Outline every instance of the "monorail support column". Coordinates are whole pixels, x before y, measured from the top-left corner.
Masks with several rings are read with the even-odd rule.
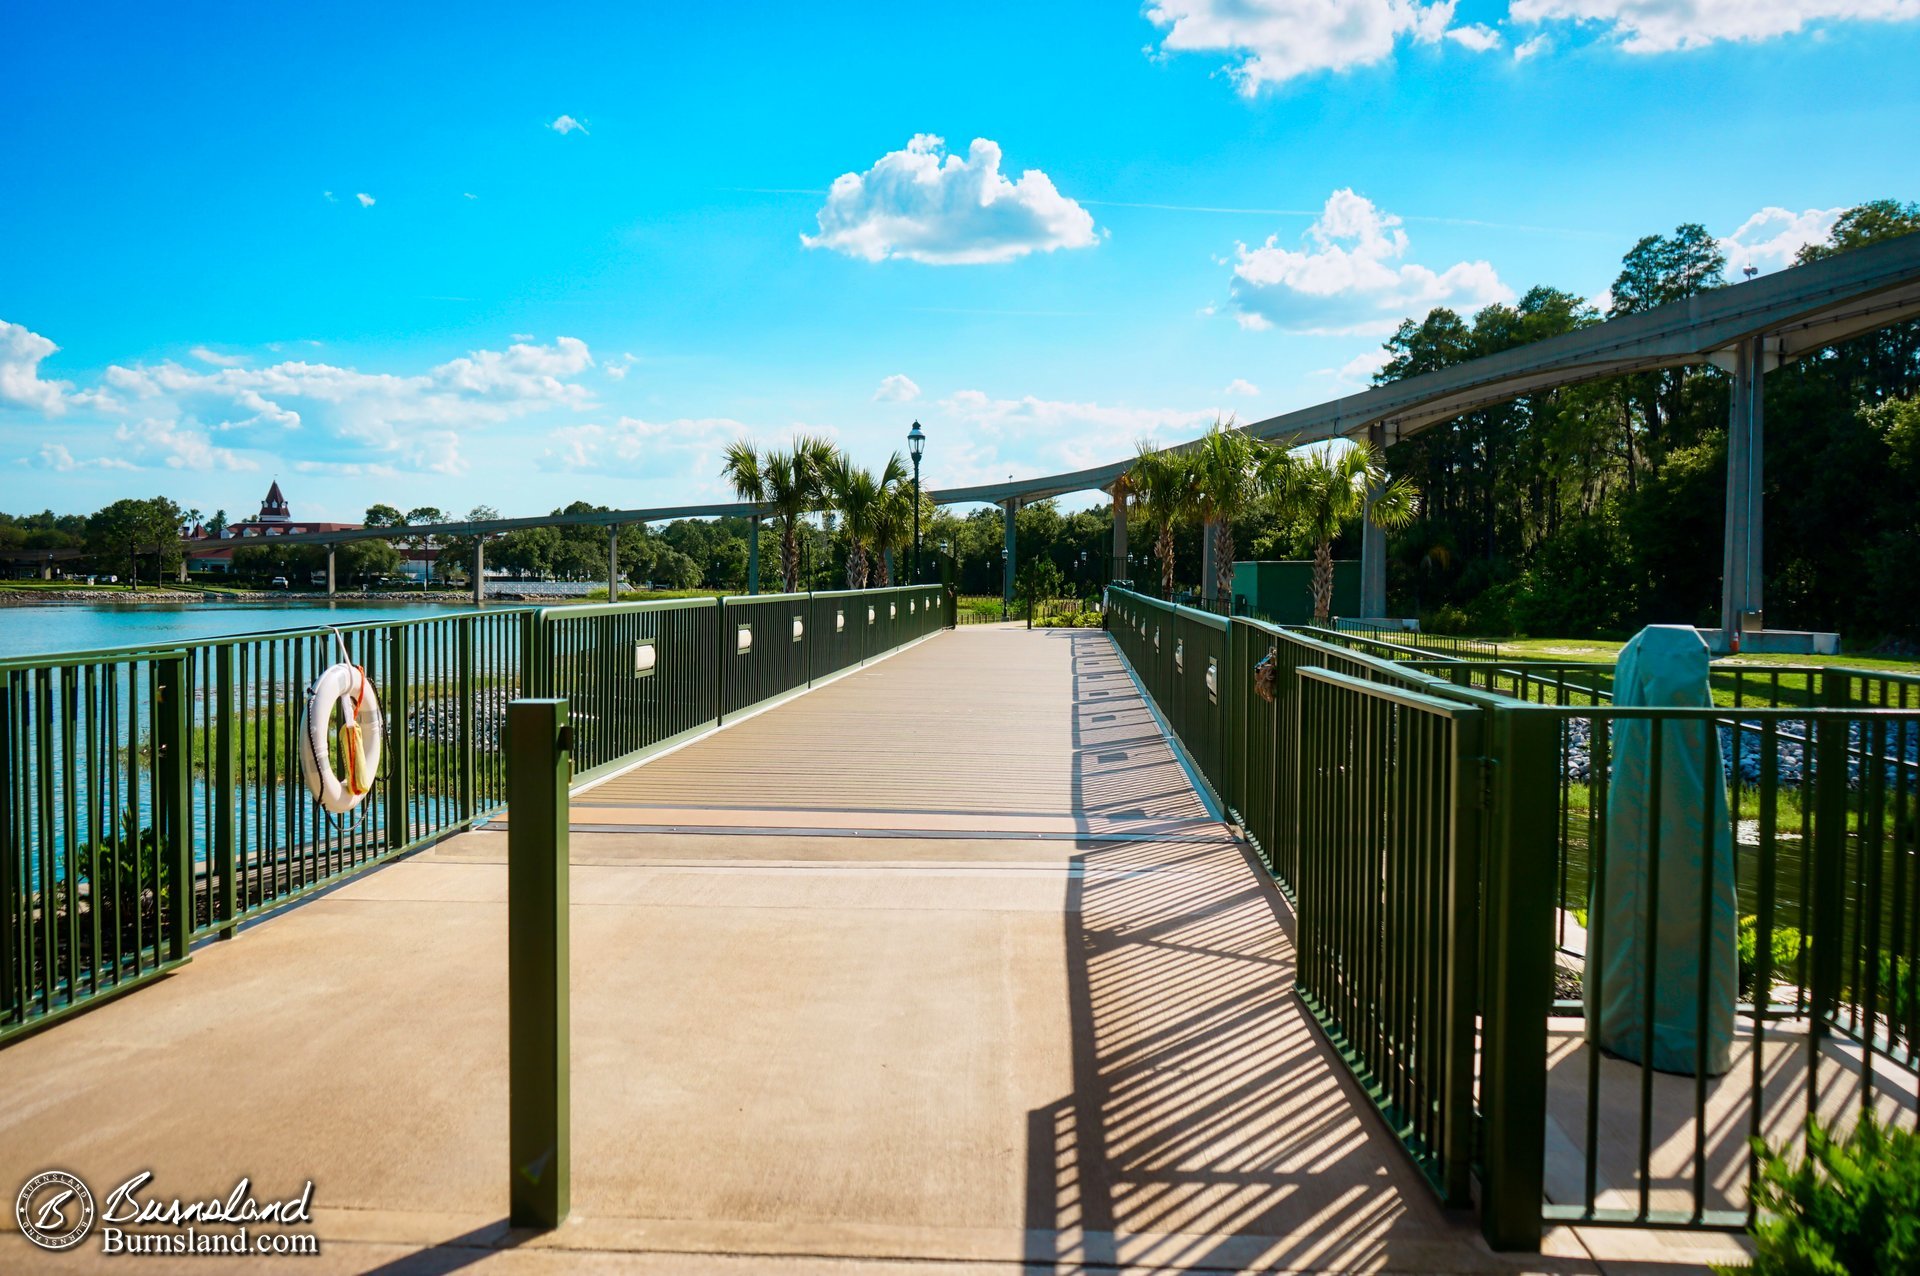
[[[1360,617],[1370,619],[1384,618],[1386,614],[1386,544],[1384,531],[1373,522],[1370,516],[1372,505],[1384,485],[1376,483],[1368,493],[1366,515],[1362,518],[1361,553]],[[1384,465],[1388,435],[1386,422],[1369,425],[1367,443]]]
[[[756,596],[760,591],[760,547],[761,517],[757,513],[750,516],[747,573],[747,594]]]
[[[1730,647],[1742,632],[1763,629],[1764,435],[1763,406],[1764,375],[1772,359],[1762,337],[1744,339],[1728,352],[1732,379],[1727,461],[1727,486],[1723,561],[1722,630]]]
[[[608,525],[608,603],[620,602],[619,537],[620,529],[618,525]]]
[[[1117,482],[1108,490],[1112,503],[1113,540],[1109,580],[1129,579],[1131,573],[1128,564],[1128,504],[1124,484]]]
[[[472,586],[473,600],[476,606],[483,605],[485,598],[485,571],[484,538],[476,535],[473,546],[472,571]]]
[[[335,597],[337,593],[337,546],[330,544],[326,546],[326,591],[329,598]]]
[[[1016,529],[1017,498],[1010,498],[1003,504],[1004,514],[1003,616],[1010,614],[1013,602],[1017,562]]]

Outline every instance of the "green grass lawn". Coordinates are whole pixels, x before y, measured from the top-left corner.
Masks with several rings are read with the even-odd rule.
[[[1501,657],[1554,662],[1614,663],[1624,642],[1596,639],[1522,638],[1498,640]],[[1897,659],[1844,652],[1838,656],[1777,654],[1751,654],[1716,658],[1716,665],[1840,666],[1880,672],[1920,674],[1920,661]]]

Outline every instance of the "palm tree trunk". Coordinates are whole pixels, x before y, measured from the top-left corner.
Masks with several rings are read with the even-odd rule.
[[[1334,580],[1334,568],[1330,539],[1320,539],[1315,546],[1312,582],[1315,624],[1324,626],[1329,623]]]
[[[782,566],[785,592],[792,593],[797,590],[800,557],[797,536],[793,518],[789,517],[783,521],[782,536]]]
[[[1215,526],[1215,548],[1217,597],[1225,602],[1228,612],[1232,612],[1232,575],[1234,548],[1234,540],[1230,522],[1222,518]]]
[[[865,546],[857,540],[853,540],[850,545],[847,563],[847,581],[849,589],[858,590],[864,588],[867,574],[866,553]]]
[[[1171,601],[1174,590],[1174,538],[1172,525],[1170,521],[1160,527],[1156,540],[1156,551],[1161,563],[1162,575],[1163,596]]]

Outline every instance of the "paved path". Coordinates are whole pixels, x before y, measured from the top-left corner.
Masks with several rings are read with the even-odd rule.
[[[1195,791],[1103,633],[981,628],[938,637],[577,795],[573,842],[574,1216],[560,1231],[537,1238],[506,1233],[505,834],[481,830],[376,872],[200,952],[184,972],[0,1052],[0,1188],[52,1164],[106,1186],[149,1168],[167,1196],[222,1195],[242,1173],[269,1192],[312,1180],[323,1253],[286,1270],[892,1272],[936,1260],[943,1273],[1095,1268],[1482,1271],[1522,1266],[1486,1250],[1468,1218],[1446,1215],[1354,1093],[1293,998],[1288,922],[1276,893]],[[114,1267],[89,1249],[43,1257],[11,1233],[0,1240],[4,1270]],[[1539,1268],[1597,1270],[1577,1241],[1560,1235]]]

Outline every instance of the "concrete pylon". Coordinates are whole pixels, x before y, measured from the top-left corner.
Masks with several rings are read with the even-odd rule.
[[[476,535],[473,548],[472,571],[472,586],[473,600],[476,606],[482,605],[485,599],[484,554],[484,539]]]
[[[1011,497],[1003,503],[1004,521],[1003,606],[1010,609],[1013,602],[1017,559],[1016,528],[1017,499]]]
[[[1112,559],[1109,576],[1110,580],[1130,578],[1131,573],[1128,564],[1128,510],[1124,487],[1117,483],[1107,490],[1111,501],[1113,526]]]
[[[1764,374],[1779,362],[1765,338],[1753,337],[1742,341],[1714,361],[1732,373],[1729,420],[1721,625],[1729,643],[1742,631],[1764,629],[1764,429],[1763,404]]]
[[[326,546],[326,591],[329,598],[335,597],[337,593],[337,585],[336,558],[337,546],[330,544]]]
[[[620,601],[619,542],[619,525],[609,525],[608,532],[608,602],[613,603]]]

